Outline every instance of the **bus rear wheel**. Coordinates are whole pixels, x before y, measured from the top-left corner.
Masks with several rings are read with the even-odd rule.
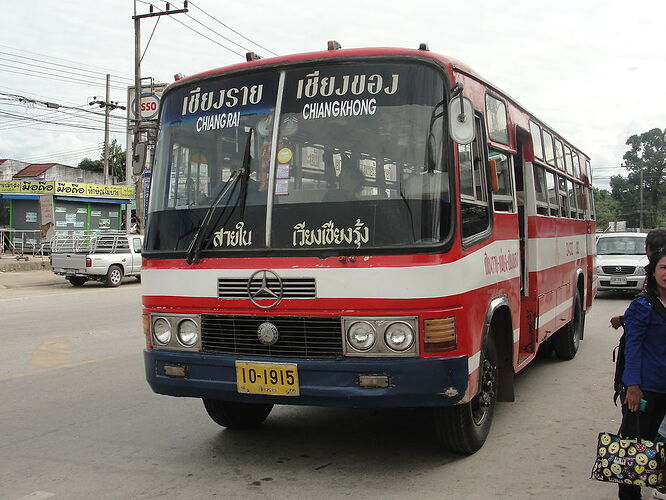
[[[562,360],[570,360],[574,358],[578,350],[583,332],[584,318],[580,296],[577,291],[574,300],[572,318],[570,322],[553,336],[552,343],[557,357]]]
[[[491,329],[483,354],[479,372],[480,379],[479,390],[476,396],[468,403],[449,407],[435,408],[434,413],[435,428],[439,444],[447,450],[465,454],[473,454],[483,446],[490,430],[498,393],[498,360],[496,348]]]
[[[203,399],[204,406],[211,419],[220,425],[229,429],[247,429],[256,427],[262,424],[268,416],[273,408],[273,404],[252,404],[210,399]]]

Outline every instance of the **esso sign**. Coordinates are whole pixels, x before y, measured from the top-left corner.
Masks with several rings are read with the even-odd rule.
[[[140,106],[140,110],[143,114],[143,112],[149,113],[154,112],[158,109],[158,105],[157,102],[141,102]]]
[[[141,93],[140,110],[140,115],[142,120],[149,120],[156,119],[158,115],[159,107],[159,97],[154,93],[146,92]],[[132,103],[132,109],[134,109],[135,103]]]
[[[142,87],[140,103],[139,104],[139,121],[150,121],[157,120],[159,114],[161,97],[166,87],[166,84],[154,84]],[[128,87],[128,95],[127,99],[128,105],[128,119],[131,123],[137,119],[135,114],[136,110],[136,95],[134,87]]]

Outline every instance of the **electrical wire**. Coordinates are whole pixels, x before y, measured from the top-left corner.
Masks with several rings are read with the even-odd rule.
[[[278,54],[265,47],[245,36],[240,33],[216,18],[201,8],[197,5],[190,1],[189,0],[189,5],[193,6],[204,14],[239,36],[253,44],[261,48],[271,54],[277,56]]]
[[[158,17],[156,22],[154,26],[145,48],[143,52],[139,61],[140,64],[142,62],[149,45],[150,45],[151,41],[161,18],[161,17],[162,16]]]
[[[170,16],[171,19],[176,22],[196,33],[212,42],[225,49],[241,57],[245,57],[245,55],[238,52],[230,48],[225,45],[218,42],[209,37],[175,18]]]
[[[4,70],[4,72],[12,73],[47,79],[51,81],[57,81],[75,84],[81,84],[99,86],[99,88],[104,88],[105,84],[104,82],[97,82],[89,80],[83,80],[71,78],[60,78],[56,75],[52,73],[48,73],[35,70],[25,70],[19,71],[11,65],[0,64],[3,67],[14,68],[14,70],[8,69]],[[111,85],[112,88],[123,90],[126,90],[126,87],[115,86]],[[39,74],[32,74],[37,73]]]
[[[77,70],[85,73],[79,76],[86,76],[91,73],[102,75],[111,74],[92,70],[88,70],[81,68],[77,68],[71,65],[66,65],[42,60],[21,55],[18,55],[3,51],[0,51],[0,54],[14,58],[20,58],[20,60],[12,59],[4,57],[0,57],[1,59],[25,65],[28,65],[46,69],[68,73],[79,74],[74,72],[65,70],[58,70],[57,68],[53,68],[36,64],[25,63],[24,60],[34,61],[52,66],[67,68]],[[112,79],[119,80],[124,80],[128,82],[132,81],[131,79],[115,75],[111,75]]]
[[[89,68],[94,68],[101,71],[90,70],[93,72],[97,72],[101,74],[114,74],[114,72],[97,66],[83,64],[79,62],[30,51],[25,50],[2,44],[0,44],[0,48],[8,49],[16,52],[30,54],[50,59],[67,63],[66,67],[73,67],[72,64],[79,66],[78,69]],[[116,78],[133,81],[133,77],[128,75],[123,76],[116,76]],[[25,57],[21,55],[20,57]]]

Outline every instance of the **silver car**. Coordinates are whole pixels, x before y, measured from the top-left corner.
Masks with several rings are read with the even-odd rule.
[[[604,233],[598,236],[596,245],[597,253],[597,271],[599,283],[598,290],[603,291],[611,290],[618,291],[628,291],[637,292],[643,289],[646,277],[644,268],[648,262],[645,252],[645,245],[646,233]]]

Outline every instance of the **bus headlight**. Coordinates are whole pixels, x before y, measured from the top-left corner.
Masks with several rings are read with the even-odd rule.
[[[177,335],[179,340],[184,346],[189,347],[193,346],[197,341],[199,337],[199,333],[197,325],[193,320],[189,319],[185,319],[179,323]]]
[[[361,351],[367,351],[374,345],[376,337],[376,331],[373,325],[366,321],[358,321],[349,326],[347,333],[347,337],[350,344],[354,349]]]
[[[388,347],[396,351],[404,351],[410,348],[414,341],[414,333],[412,327],[408,324],[404,322],[395,322],[388,326],[385,332],[384,337],[386,343]]]
[[[166,345],[170,342],[171,338],[171,325],[166,319],[162,318],[157,318],[153,324],[153,334],[155,339],[158,343],[162,345]]]

